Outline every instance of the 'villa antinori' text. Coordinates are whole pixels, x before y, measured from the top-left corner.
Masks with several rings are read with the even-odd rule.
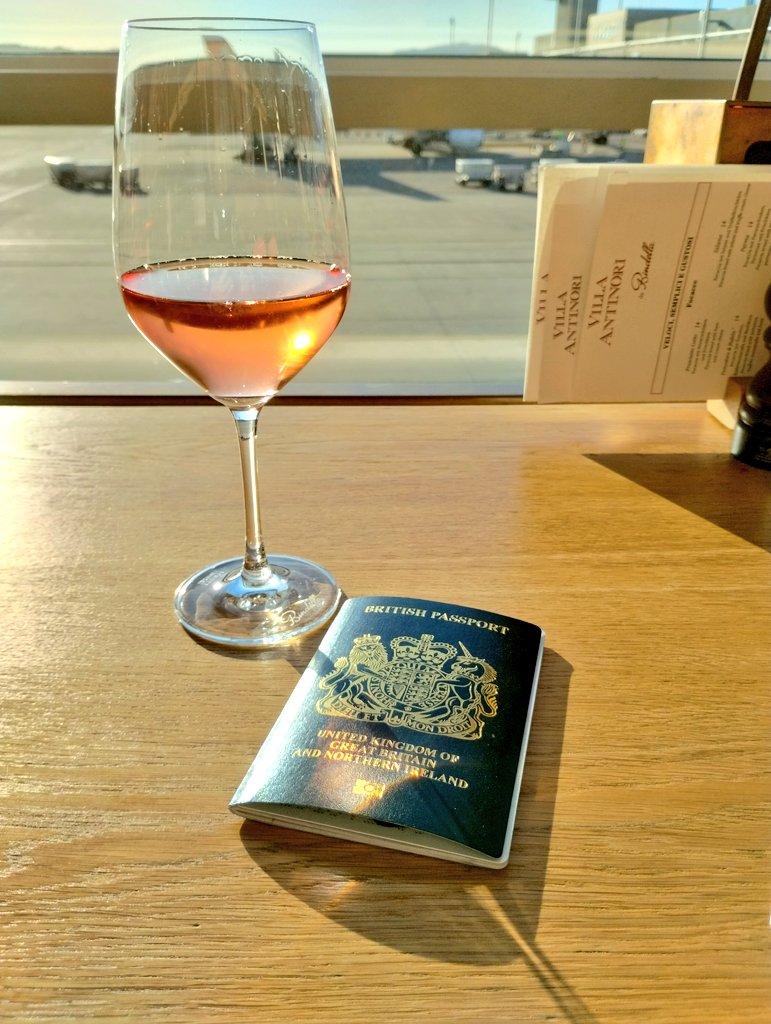
[[[587,324],[588,328],[600,327],[600,339],[607,345],[612,345],[620,296],[620,291],[623,280],[626,263],[626,259],[619,259],[614,261],[611,273],[597,280],[591,297]]]

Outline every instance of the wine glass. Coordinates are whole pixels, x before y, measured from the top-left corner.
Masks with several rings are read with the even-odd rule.
[[[255,440],[260,410],[312,357],[333,333],[345,310],[350,286],[347,222],[328,91],[314,26],[309,23],[241,18],[138,19],[123,26],[117,83],[113,217],[113,246],[117,278],[130,320],[158,351],[232,413],[238,433],[245,504],[245,554],[198,570],[176,589],[174,605],[178,619],[189,632],[208,641],[239,647],[272,646],[305,634],[331,619],[341,595],[332,575],[314,563],[288,555],[265,555],[259,518]]]

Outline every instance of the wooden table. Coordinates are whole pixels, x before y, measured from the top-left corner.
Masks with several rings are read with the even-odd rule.
[[[505,1022],[765,1024],[771,1019],[768,924],[769,838],[769,475],[731,460],[728,432],[697,406],[533,407],[514,404],[274,405],[261,424],[263,511],[270,547],[315,558],[335,573],[347,594],[411,595],[472,605],[538,622],[548,637],[510,867],[498,873],[242,822],[226,804],[318,640],[270,653],[233,653],[196,643],[177,626],[170,605],[173,588],[189,571],[241,547],[240,483],[234,430],[221,407],[11,405],[0,408],[2,459],[1,871],[0,1016],[4,1021],[257,1022]]]

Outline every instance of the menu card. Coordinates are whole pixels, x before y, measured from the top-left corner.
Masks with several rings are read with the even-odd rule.
[[[533,287],[524,396],[527,401],[553,402],[677,401],[721,398],[731,377],[752,376],[768,357],[762,340],[765,324],[763,296],[771,281],[771,174],[767,167],[747,165],[687,166],[599,164],[545,165],[540,172]]]

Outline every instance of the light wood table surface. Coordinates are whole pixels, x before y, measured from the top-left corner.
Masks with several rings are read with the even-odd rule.
[[[228,801],[319,639],[264,654],[227,652],[195,642],[176,624],[170,605],[174,588],[192,569],[241,550],[241,498],[235,432],[221,407],[14,405],[0,408],[2,580],[0,644],[0,877],[0,1019],[7,1022],[319,1022],[765,1024],[771,1019],[769,960],[769,536],[771,476],[729,458],[729,434],[699,406],[534,407],[515,404],[276,405],[265,410],[260,430],[263,513],[270,548],[316,559],[334,572],[347,595],[386,594],[457,602],[535,621],[548,637],[510,865],[499,873],[243,822],[227,812]]]

